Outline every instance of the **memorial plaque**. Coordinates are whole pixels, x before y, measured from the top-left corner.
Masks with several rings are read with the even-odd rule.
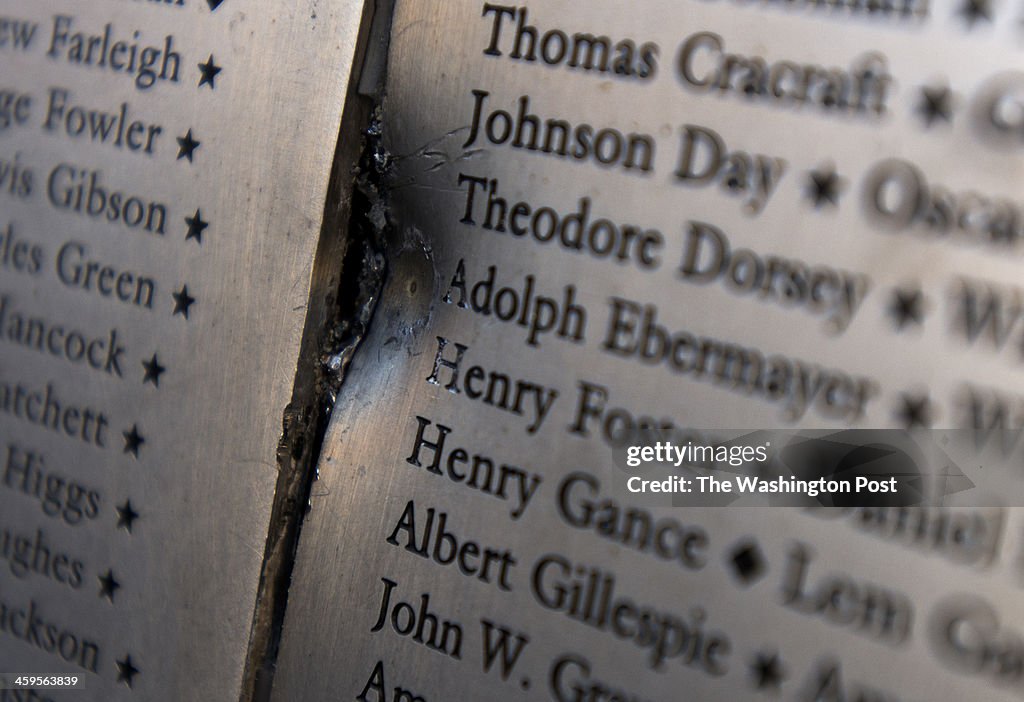
[[[238,0],[0,1],[0,702],[50,699],[431,702],[443,700],[900,702],[1019,699],[1024,688],[1024,542],[1021,538],[1024,311],[1021,252],[1024,235],[1024,28],[1017,5],[989,0],[710,0],[508,4],[456,1]]]
[[[807,700],[1008,700],[1019,698],[1023,683],[1019,482],[982,500],[835,502],[828,509],[766,506],[712,485],[702,508],[632,491],[617,455],[640,443],[717,448],[747,431],[897,430],[910,437],[956,428],[1015,453],[1024,385],[1020,370],[1021,95],[1019,6],[986,2],[653,1],[640,3],[396,2],[382,120],[389,172],[387,278],[372,325],[338,395],[301,536],[273,690],[274,700]]]
[[[279,474],[278,447],[297,385],[307,313],[315,318],[329,279],[314,272],[331,172],[364,10],[359,2],[274,3],[231,0],[0,2],[0,554],[0,700],[50,699],[239,700],[252,633],[267,629],[255,614],[264,560],[276,557],[268,542]],[[13,674],[79,676],[75,691],[14,691]]]

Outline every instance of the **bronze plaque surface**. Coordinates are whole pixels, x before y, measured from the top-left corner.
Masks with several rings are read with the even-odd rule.
[[[274,688],[276,700],[866,700],[1012,700],[1022,690],[1020,515],[1013,490],[983,505],[856,505],[823,510],[749,506],[724,494],[719,507],[681,507],[629,491],[614,458],[643,432],[682,447],[759,429],[971,428],[983,440],[1020,426],[1021,95],[1019,7],[983,2],[832,3],[714,2],[566,3],[397,2],[382,124],[392,160],[389,278],[369,336],[356,356],[334,411],[300,545]]]
[[[60,699],[235,700],[240,692],[277,476],[277,447],[292,391],[327,187],[361,14],[358,3],[177,0],[164,2],[5,2],[0,3],[0,555],[0,674],[61,672],[82,677],[81,690],[53,694]]]

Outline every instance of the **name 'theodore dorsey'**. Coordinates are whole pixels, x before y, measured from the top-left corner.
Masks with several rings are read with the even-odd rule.
[[[829,332],[843,332],[854,319],[871,288],[870,278],[864,274],[735,245],[728,234],[712,224],[691,220],[685,223],[677,276],[684,284],[719,285],[731,294],[751,298],[789,310],[794,309],[822,318]],[[466,185],[465,209],[459,222],[535,244],[623,264],[633,262],[642,270],[655,270],[662,264],[666,240],[658,230],[632,224],[619,224],[595,212],[590,197],[581,197],[572,212],[561,212],[547,204],[538,206],[523,200],[510,202],[498,195],[498,180],[459,174],[458,185]],[[493,265],[486,280],[473,286],[472,294],[476,308],[487,308],[494,295]],[[466,307],[467,288],[465,262],[461,259],[444,302],[449,302],[454,291],[459,291],[460,306]],[[704,177],[707,169],[688,171],[688,175]],[[531,330],[531,342],[537,341],[540,330]]]

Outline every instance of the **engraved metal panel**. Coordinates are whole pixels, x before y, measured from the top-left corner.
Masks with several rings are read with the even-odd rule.
[[[167,0],[163,2],[0,2],[0,554],[0,673],[74,673],[84,679],[73,699],[238,699],[277,476],[276,456],[285,407],[290,402],[326,192],[361,12],[359,3],[277,3],[230,0]]]
[[[1020,76],[1020,26],[1013,5],[986,3],[650,2],[637,3],[397,2],[383,128],[393,161],[389,277],[369,336],[357,354],[335,408],[301,541],[274,690],[276,699],[729,700],[1010,700],[1021,692],[1020,515],[1010,494],[997,508],[691,509],[640,506],[618,485],[612,448],[635,441],[641,427],[681,446],[722,428],[965,427],[1016,435],[1020,402]]]

